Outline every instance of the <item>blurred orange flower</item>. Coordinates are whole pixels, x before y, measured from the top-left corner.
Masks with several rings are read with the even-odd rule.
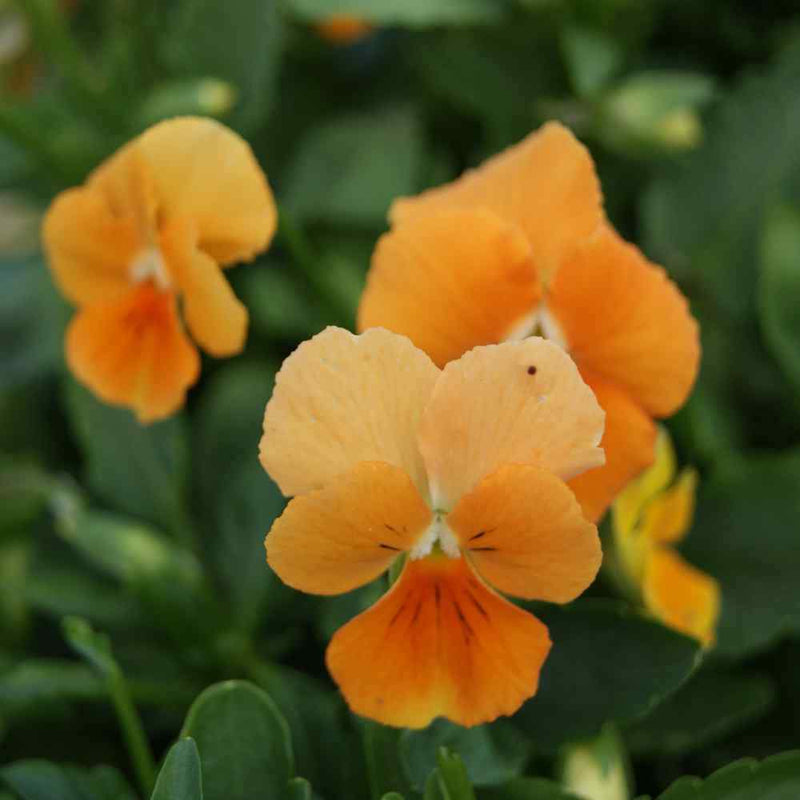
[[[647,260],[635,247],[623,241],[604,218],[600,189],[590,154],[565,127],[550,122],[532,135],[450,184],[395,202],[390,213],[392,228],[378,243],[359,310],[359,330],[378,325],[406,335],[441,366],[477,345],[514,340],[539,333],[559,343],[569,351],[606,412],[605,466],[580,476],[571,484],[589,518],[597,521],[619,490],[652,462],[656,433],[653,417],[669,416],[685,401],[696,376],[700,354],[697,328],[683,296],[661,269]]]
[[[246,141],[213,119],[181,118],[159,123],[121,149],[91,175],[83,186],[65,191],[54,200],[45,219],[43,236],[51,270],[63,294],[79,308],[66,334],[66,360],[74,375],[106,402],[132,408],[142,423],[166,417],[183,405],[187,389],[197,380],[200,367],[199,353],[184,331],[181,316],[196,343],[213,356],[230,356],[240,351],[245,344],[248,316],[223,275],[221,268],[253,257],[268,246],[276,229],[277,211],[268,183]]]
[[[334,44],[346,45],[357,41],[372,32],[373,26],[356,15],[344,14],[334,14],[316,25],[316,29],[320,36]]]
[[[696,471],[687,468],[677,475],[675,452],[667,432],[663,430],[659,433],[654,464],[624,490],[614,502],[612,530],[622,576],[647,609],[669,626],[698,639],[706,646],[713,644],[720,607],[720,589],[716,580],[686,562],[673,547],[686,536],[691,526],[697,480]]]
[[[474,349],[441,370],[406,338],[377,328],[358,336],[330,327],[301,346],[285,361],[266,409],[260,452],[262,464],[286,496],[295,496],[266,538],[267,561],[286,584],[303,591],[327,596],[347,592],[374,580],[401,558],[402,572],[386,596],[335,633],[327,653],[327,666],[354,712],[394,726],[423,727],[439,715],[469,727],[513,712],[537,690],[540,669],[551,647],[547,629],[536,618],[501,597],[495,589],[518,597],[564,603],[576,598],[594,579],[601,560],[599,537],[564,481],[602,462],[603,412],[564,350],[540,338]]]

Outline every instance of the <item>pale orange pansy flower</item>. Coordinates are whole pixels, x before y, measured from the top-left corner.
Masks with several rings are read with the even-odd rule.
[[[706,646],[713,645],[720,608],[720,589],[716,580],[687,562],[673,547],[687,535],[693,518],[697,473],[688,467],[677,474],[676,457],[669,436],[665,430],[661,430],[658,437],[655,462],[641,476],[626,487],[613,504],[612,527],[617,562],[628,587],[649,611],[667,625],[700,640]]]
[[[558,342],[569,351],[606,412],[605,466],[582,475],[571,483],[589,519],[597,520],[622,487],[652,462],[656,431],[653,417],[669,416],[684,402],[695,379],[699,358],[698,329],[681,294],[661,269],[647,260],[635,247],[623,241],[603,217],[601,192],[590,155],[566,128],[556,123],[550,123],[454,182],[396,202],[390,212],[392,228],[377,244],[358,314],[359,330],[378,325],[408,336],[441,366],[477,345],[515,340],[537,332]]]
[[[398,559],[404,559],[401,575],[381,600],[335,633],[327,652],[328,668],[354,712],[394,726],[423,727],[439,715],[469,727],[513,712],[537,690],[539,672],[551,646],[546,627],[497,593],[561,603],[575,599],[594,579],[602,557],[596,527],[587,521],[565,480],[602,462],[603,412],[564,350],[540,338],[474,349],[441,370],[405,337],[376,328],[358,336],[330,327],[301,346],[285,361],[266,409],[260,453],[262,463],[285,495],[294,497],[266,537],[267,561],[286,584],[306,592],[325,595],[345,593],[376,579]]]
[[[91,174],[83,186],[62,192],[53,202],[44,221],[44,242],[53,276],[65,296],[78,307],[66,334],[66,359],[74,375],[106,402],[132,408],[142,423],[169,416],[184,403],[186,391],[199,376],[200,358],[181,323],[181,315],[194,341],[212,356],[230,356],[243,349],[249,316],[226,281],[221,269],[241,260],[248,260],[267,247],[276,229],[277,211],[267,181],[247,143],[220,123],[204,118],[177,118],[156,125],[126,145]]]

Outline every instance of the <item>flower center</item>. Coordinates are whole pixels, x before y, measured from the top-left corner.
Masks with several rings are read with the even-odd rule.
[[[172,285],[163,257],[159,248],[154,246],[149,246],[138,254],[130,265],[129,272],[131,280],[135,283],[140,283],[150,280],[161,290],[168,290]]]
[[[422,559],[432,554],[443,554],[451,558],[460,558],[460,548],[456,537],[447,526],[442,512],[435,512],[433,521],[409,552],[409,559],[414,560]]]

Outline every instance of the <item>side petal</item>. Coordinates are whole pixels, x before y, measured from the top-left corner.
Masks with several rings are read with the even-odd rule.
[[[654,542],[665,544],[679,542],[689,530],[694,513],[697,472],[688,468],[683,470],[674,484],[652,500],[645,508],[641,524],[644,535]]]
[[[670,548],[657,546],[652,551],[646,563],[642,591],[646,607],[667,625],[699,640],[707,647],[714,643],[715,630],[720,608],[720,590],[716,580],[689,564],[676,552]]]
[[[539,267],[549,274],[579,242],[592,234],[601,222],[602,195],[590,154],[568,129],[555,122],[550,122],[521,141],[450,184],[429,190],[416,197],[397,200],[390,211],[391,222],[396,223],[412,214],[427,214],[435,208],[450,207],[485,207],[505,220],[519,226],[526,234]]]
[[[383,461],[406,470],[424,497],[427,490],[425,471],[415,438],[422,411],[428,401],[439,371],[426,355],[406,338],[381,329],[372,329],[358,336],[339,328],[329,327],[300,346],[287,358],[277,376],[273,395],[266,408],[260,451],[261,463],[287,496],[304,493],[323,486],[333,478],[363,461]]]
[[[248,313],[246,308],[236,297],[221,268],[212,257],[195,246],[190,227],[177,222],[166,223],[161,239],[161,244],[171,276],[178,285],[183,295],[183,315],[190,332],[199,345],[212,356],[223,357],[239,353],[245,345],[248,325]]]
[[[638,249],[622,240],[610,226],[558,268],[546,304],[558,322],[569,350],[580,366],[618,385],[652,415],[660,417],[671,415],[686,400],[698,372],[700,352],[697,324],[690,313],[687,301],[661,268],[647,261]]]
[[[576,599],[592,582],[601,566],[602,552],[596,527],[585,519],[573,494],[559,478],[537,466],[512,465],[499,468],[461,499],[446,521],[482,577],[498,590],[518,597],[563,603]]]
[[[429,524],[432,516],[408,475],[401,469],[382,462],[362,462],[323,488],[293,499],[284,512],[274,523],[266,539],[267,559],[272,568],[285,583],[304,592],[326,595],[344,593],[372,581],[385,571],[396,557],[411,547]]]
[[[513,463],[536,464],[565,479],[603,463],[603,453],[599,446],[605,415],[570,358],[557,344],[535,337],[518,342],[478,347],[446,366],[437,382],[419,428],[419,444],[427,467],[435,509],[451,510],[459,499],[482,479],[503,465]]]
[[[334,636],[327,651],[327,666],[353,712],[396,727],[423,728],[439,715],[468,728],[513,713],[538,690],[539,673],[551,647],[547,629],[529,613],[507,602],[481,582],[463,558],[451,559],[444,557],[409,561],[398,581],[380,601],[339,630]]]
[[[441,367],[475,346],[503,341],[519,320],[533,313],[542,294],[529,244],[520,230],[486,210],[472,210],[437,210],[402,221],[380,239],[373,255],[366,288],[361,299],[358,316],[358,329],[380,326],[407,336]]]
[[[130,267],[142,245],[135,219],[115,216],[100,193],[86,188],[77,188],[64,191],[53,201],[44,219],[43,238],[50,268],[57,284],[65,296],[76,305],[85,305],[112,300],[119,297],[130,289]]]
[[[187,339],[178,320],[173,296],[143,284],[115,302],[86,307],[77,313],[70,324],[66,338],[66,353],[68,365],[78,380],[87,386],[106,403],[131,407],[141,422],[150,422],[170,415],[183,405],[187,389],[198,379],[200,365],[197,351]]]
[[[188,217],[196,227],[199,235],[199,247],[221,264],[251,259],[268,246],[275,232],[277,223],[277,208],[265,176],[247,142],[225,126],[211,119],[186,117],[168,120],[151,127],[134,143],[149,167],[161,211],[171,217]]]
[[[650,417],[626,393],[607,381],[584,372],[585,379],[594,392],[598,402],[605,412],[605,428],[601,443],[606,459],[603,466],[586,472],[572,479],[569,484],[589,521],[598,521],[615,498],[630,482],[653,462],[657,428]]]

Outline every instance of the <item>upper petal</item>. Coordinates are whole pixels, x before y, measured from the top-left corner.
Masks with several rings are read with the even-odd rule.
[[[589,520],[597,521],[623,489],[638,475],[653,462],[657,428],[647,413],[622,390],[612,383],[583,371],[584,378],[595,393],[598,402],[605,412],[605,428],[601,444],[605,454],[605,465],[590,470],[572,479],[569,484]]]
[[[236,297],[220,267],[212,257],[197,247],[192,227],[176,221],[165,224],[161,239],[161,243],[171,276],[183,294],[183,314],[187,325],[193,337],[202,348],[211,355],[219,357],[232,355],[241,351],[245,345],[248,322],[248,313],[246,308]]]
[[[356,713],[396,727],[422,728],[441,715],[463,726],[477,725],[512,713],[537,690],[540,670],[549,652],[550,642],[546,627],[527,612],[509,603],[483,584],[463,558],[450,559],[444,556],[407,562],[399,580],[383,598],[334,634],[325,659],[350,708]]]
[[[133,408],[140,421],[148,422],[168,416],[183,405],[188,387],[197,380],[200,364],[197,352],[185,335],[178,319],[173,295],[155,290],[150,284],[143,284],[115,301],[86,307],[76,314],[69,327],[66,339],[66,354],[68,363],[75,376],[107,403]]]
[[[197,229],[199,247],[221,264],[250,259],[268,246],[276,230],[277,212],[273,196],[264,174],[246,141],[225,126],[211,119],[186,117],[168,120],[153,126],[132,143],[145,161],[153,180],[160,212],[172,217],[188,217]]]
[[[63,192],[52,203],[44,219],[43,238],[50,268],[59,287],[66,297],[74,303],[80,305],[112,300],[130,289],[130,266],[142,244],[135,218],[115,216],[100,192],[82,187]]]
[[[286,584],[305,592],[328,595],[346,592],[368,583],[384,572],[398,555],[410,548],[425,530],[432,516],[408,475],[401,469],[382,462],[362,462],[321,489],[294,498],[274,524],[266,539],[267,558],[271,567]]]
[[[416,433],[423,408],[427,404],[439,371],[426,355],[406,338],[381,329],[371,329],[358,336],[339,328],[330,327],[297,348],[286,360],[276,378],[275,389],[266,409],[260,451],[261,463],[287,496],[303,493],[323,486],[333,478],[363,461],[383,461],[406,470],[423,495],[427,489],[424,466],[416,445]]]
[[[359,307],[358,324],[360,329],[378,326],[406,335],[441,367],[474,346],[502,341],[518,321],[534,310],[542,295],[530,245],[519,228],[482,209],[432,209],[430,213],[404,218],[379,240]]]
[[[667,625],[698,639],[707,646],[712,644],[715,638],[715,630],[720,608],[720,590],[716,580],[688,563],[677,553],[669,547],[655,546],[645,564],[642,592],[646,607]]]
[[[438,207],[484,207],[520,227],[529,239],[536,262],[544,272],[550,272],[579,242],[592,234],[601,222],[601,193],[591,156],[567,128],[551,121],[521,141],[450,184],[429,190],[416,197],[397,200],[390,211],[392,222],[396,223],[412,214],[427,213]]]
[[[602,554],[596,527],[585,520],[575,497],[563,481],[541,467],[528,465],[510,465],[502,467],[479,483],[474,489],[462,498],[447,518],[447,522],[479,573],[493,586],[503,592],[518,597],[564,603],[575,599],[592,583],[600,566]]]
[[[443,369],[423,416],[419,430],[419,445],[425,461],[435,507],[448,510],[482,479],[503,465],[513,463],[536,464],[565,479],[603,463],[603,453],[599,446],[605,415],[570,358],[558,345],[540,338],[530,338],[523,341],[475,348]]]
[[[622,240],[610,226],[606,226],[600,235],[576,252],[556,272],[547,301],[548,307],[556,318],[571,353],[580,366],[615,383],[625,390],[653,416],[668,416],[685,401],[697,375],[700,353],[697,324],[690,313],[687,301],[661,268],[647,261],[638,249]]]

